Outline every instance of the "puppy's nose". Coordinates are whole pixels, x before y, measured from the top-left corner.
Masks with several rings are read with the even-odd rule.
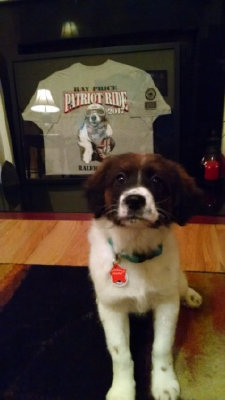
[[[97,115],[92,115],[91,119],[94,123],[95,122],[97,117],[95,116]]]
[[[145,197],[144,197],[141,195],[135,194],[131,194],[126,197],[124,201],[125,201],[125,203],[129,208],[130,209],[134,211],[140,209],[140,208],[145,206],[146,202]]]

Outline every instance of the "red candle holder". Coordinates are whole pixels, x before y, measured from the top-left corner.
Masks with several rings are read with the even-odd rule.
[[[210,180],[210,181],[214,180],[218,180],[219,178],[219,162],[215,160],[208,160],[210,161],[205,161],[204,166],[205,167],[204,172],[204,176],[205,180]]]

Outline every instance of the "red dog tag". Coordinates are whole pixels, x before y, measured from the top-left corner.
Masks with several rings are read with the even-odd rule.
[[[113,285],[117,286],[118,287],[123,287],[127,284],[128,280],[127,270],[121,267],[120,266],[119,264],[115,263],[114,263],[112,268],[110,272],[112,280]]]

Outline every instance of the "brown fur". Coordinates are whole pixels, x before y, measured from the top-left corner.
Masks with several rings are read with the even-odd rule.
[[[168,224],[175,222],[181,225],[185,224],[191,216],[198,213],[201,196],[201,191],[197,187],[193,178],[190,177],[180,164],[165,158],[157,154],[147,154],[143,155],[139,154],[127,153],[129,154],[118,155],[107,158],[100,166],[95,174],[90,177],[86,184],[86,191],[92,213],[93,211],[97,219],[106,213],[108,207],[112,206],[117,200],[121,190],[124,190],[124,185],[119,186],[117,179],[121,175],[126,177],[126,189],[135,185],[138,178],[137,173],[141,172],[141,185],[150,189],[156,201],[164,211],[164,215],[167,215],[167,221],[160,221]],[[158,189],[156,184],[152,185],[152,179],[159,180]],[[161,186],[161,190],[165,192],[163,198],[163,193],[159,197],[159,183]],[[114,219],[112,213],[109,218]]]

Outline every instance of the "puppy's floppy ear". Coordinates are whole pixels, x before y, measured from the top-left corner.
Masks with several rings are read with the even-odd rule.
[[[96,218],[100,218],[104,211],[105,205],[105,198],[104,198],[106,183],[107,174],[109,167],[109,158],[103,161],[100,165],[95,173],[89,177],[85,183],[84,187],[86,195],[90,209],[94,214]]]
[[[188,175],[188,174],[179,164],[175,163],[174,164],[176,172],[175,175],[175,179],[173,191],[173,202],[174,200],[173,209],[173,216],[175,221],[180,225],[185,225],[192,216],[197,214],[201,212],[203,208],[203,193],[197,186],[194,179]]]

